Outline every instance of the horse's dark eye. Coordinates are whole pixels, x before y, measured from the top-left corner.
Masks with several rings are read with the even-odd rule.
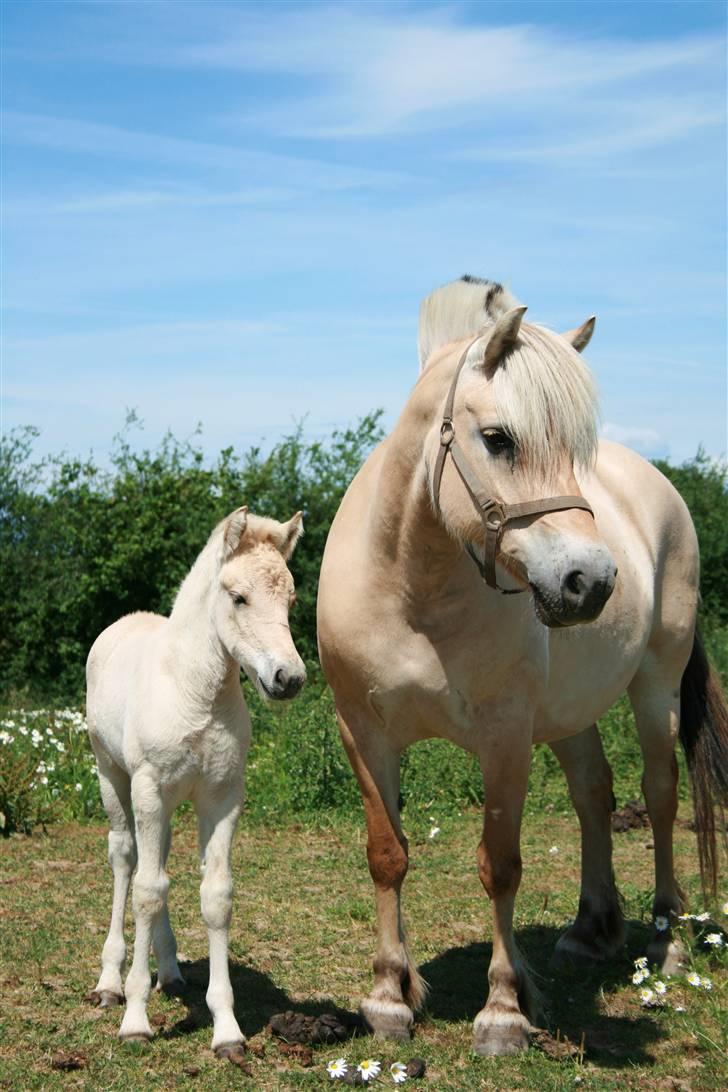
[[[482,433],[485,444],[490,453],[494,455],[507,454],[513,454],[515,445],[513,440],[506,432],[496,429],[488,429]]]
[[[244,595],[234,595],[233,598],[234,605],[237,606],[247,605],[248,601]]]

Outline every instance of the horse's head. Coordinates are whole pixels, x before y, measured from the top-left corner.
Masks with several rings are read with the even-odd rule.
[[[223,523],[218,581],[215,589],[214,616],[218,636],[228,652],[240,665],[261,694],[267,698],[284,699],[295,697],[305,680],[305,666],[294,645],[288,622],[289,610],[295,600],[294,583],[287,564],[303,531],[302,513],[298,512],[285,524],[250,514],[245,506],[233,512]]]
[[[617,568],[588,509],[565,505],[559,510],[548,510],[549,502],[579,500],[581,494],[574,475],[574,463],[587,467],[594,458],[597,439],[595,389],[591,375],[577,352],[588,343],[594,320],[564,336],[522,322],[525,307],[514,307],[504,313],[468,346],[465,342],[442,353],[439,367],[432,369],[428,388],[435,389],[435,370],[441,375],[437,398],[442,398],[442,381],[446,378],[452,395],[437,413],[427,441],[426,456],[434,504],[449,532],[481,556],[498,543],[494,570],[501,590],[532,589],[537,616],[548,626],[563,626],[595,620],[613,591]],[[492,520],[501,525],[496,536],[487,530],[488,516],[478,507],[490,498],[496,501]],[[516,506],[526,504],[532,511],[519,517]],[[526,502],[543,502],[543,510]],[[462,364],[456,375],[453,368],[457,360]]]

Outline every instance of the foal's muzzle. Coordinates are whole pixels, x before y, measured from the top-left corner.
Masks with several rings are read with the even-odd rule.
[[[532,588],[536,613],[542,623],[550,627],[555,628],[588,623],[596,620],[613,592],[617,573],[617,568],[613,564],[600,572],[592,573],[575,568],[564,575],[557,593],[551,594],[533,583]]]
[[[273,700],[287,700],[296,696],[304,684],[306,676],[304,671],[288,671],[284,668],[278,668],[270,681],[266,682],[261,677],[260,682],[266,694]]]

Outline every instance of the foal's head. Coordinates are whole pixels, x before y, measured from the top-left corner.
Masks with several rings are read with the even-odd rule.
[[[285,524],[250,514],[245,506],[228,515],[222,527],[220,565],[215,593],[214,614],[218,635],[227,651],[240,665],[262,695],[274,699],[287,699],[296,695],[305,681],[305,667],[294,645],[288,622],[289,610],[295,600],[294,583],[287,564],[303,531],[302,513],[298,512]]]
[[[595,386],[578,352],[589,340],[594,320],[568,335],[559,335],[536,326],[521,324],[525,308],[516,307],[503,314],[472,342],[456,386],[452,423],[459,446],[488,496],[510,505],[562,495],[581,495],[574,474],[574,464],[588,467],[595,457],[597,438]],[[501,539],[497,565],[499,586],[510,589],[531,587],[538,617],[551,627],[595,620],[613,590],[617,568],[589,512],[575,508],[519,518],[507,524]],[[485,536],[481,517],[448,457],[436,506],[450,533],[482,550]],[[468,344],[463,341],[434,357],[422,380],[441,397],[443,378],[454,376],[453,368]],[[425,447],[431,485],[440,437],[441,409],[437,413]]]

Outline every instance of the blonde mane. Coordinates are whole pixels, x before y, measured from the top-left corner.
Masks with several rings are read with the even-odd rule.
[[[522,323],[517,345],[508,353],[491,380],[501,424],[517,443],[524,466],[548,476],[556,457],[567,451],[576,464],[587,468],[595,460],[598,436],[598,399],[594,378],[580,355],[565,338],[540,326]],[[435,291],[423,302],[420,313],[419,340],[421,371],[426,369],[433,354],[449,343],[486,332],[499,316],[517,304],[515,298],[498,284],[464,277]]]

